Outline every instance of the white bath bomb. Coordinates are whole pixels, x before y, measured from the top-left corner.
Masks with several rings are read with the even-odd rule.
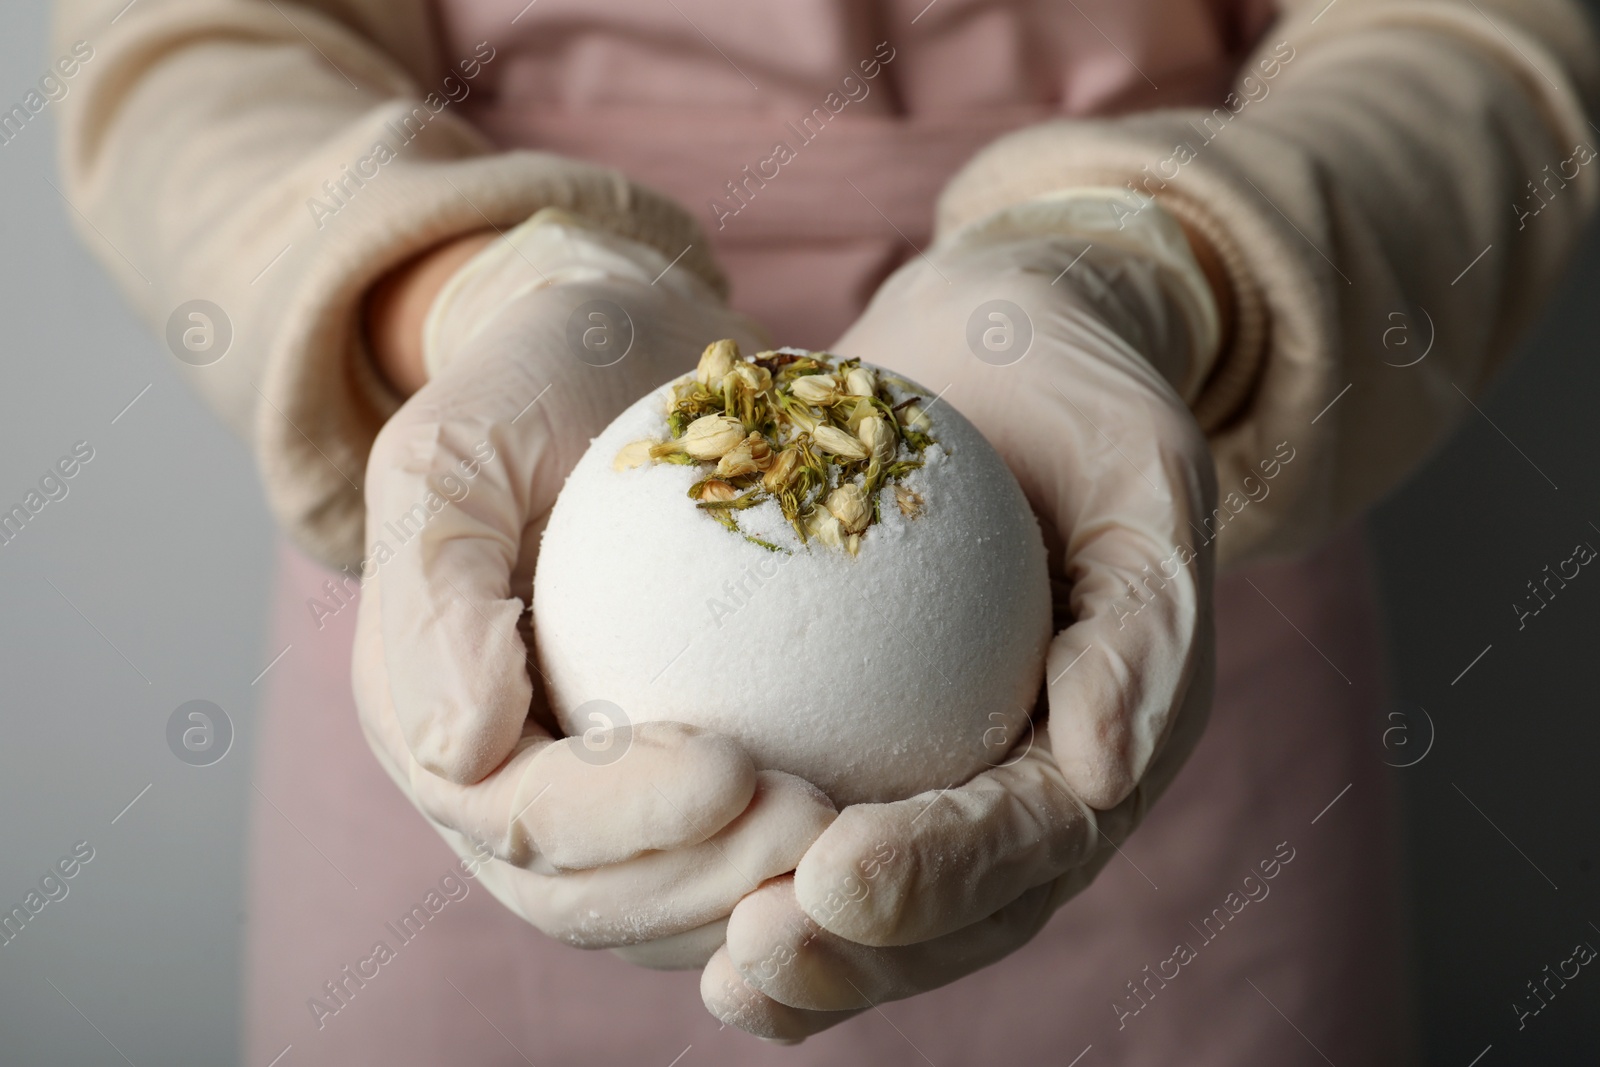
[[[687,495],[709,469],[660,461],[617,470],[619,452],[641,440],[666,441],[673,389],[684,377],[637,401],[596,438],[564,484],[543,534],[532,599],[537,656],[557,718],[570,735],[612,722],[680,721],[735,737],[761,767],[787,771],[815,783],[838,804],[893,800],[960,783],[1005,760],[1027,726],[1040,687],[1051,618],[1045,551],[1036,521],[1013,475],[982,435],[946,402],[931,407],[920,424],[935,442],[913,457],[922,464],[877,493],[879,518],[861,537],[855,555],[813,537],[802,541],[775,501],[735,512],[739,531],[729,529]],[[933,395],[899,379],[890,399]],[[913,501],[914,518],[898,502]]]

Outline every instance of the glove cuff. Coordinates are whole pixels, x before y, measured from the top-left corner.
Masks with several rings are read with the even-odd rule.
[[[1184,323],[1186,343],[1182,351],[1144,353],[1188,403],[1198,395],[1218,355],[1221,343],[1220,311],[1211,284],[1195,256],[1180,222],[1149,196],[1121,187],[1086,186],[1054,191],[1005,208],[967,224],[948,238],[951,244],[960,245],[1052,236],[1079,237],[1105,252],[1137,256],[1153,266],[1167,302]]]
[[[435,296],[423,324],[423,364],[431,379],[472,339],[488,327],[498,315],[527,294],[561,284],[604,282],[657,284],[684,299],[719,304],[719,298],[707,283],[688,270],[671,271],[672,263],[652,247],[599,228],[559,208],[544,208],[493,242],[457,270]]]

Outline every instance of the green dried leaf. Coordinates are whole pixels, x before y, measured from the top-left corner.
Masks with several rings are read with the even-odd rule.
[[[744,539],[749,542],[774,553],[783,554],[789,554],[785,550],[774,544],[748,534],[744,534]]]
[[[696,501],[696,506],[704,510],[713,511],[720,511],[743,510],[756,506],[768,498],[763,489],[754,489],[730,500],[726,501]]]

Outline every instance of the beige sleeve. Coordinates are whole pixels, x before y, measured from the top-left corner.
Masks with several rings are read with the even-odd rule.
[[[448,103],[495,61],[488,46],[465,56],[439,56],[424,0],[57,0],[52,55],[86,54],[60,106],[62,187],[79,231],[150,326],[163,334],[174,309],[193,298],[215,302],[231,322],[232,345],[220,361],[198,368],[174,362],[230,425],[254,443],[272,510],[300,546],[336,566],[361,557],[363,471],[374,434],[400,402],[372,370],[361,331],[361,301],[375,279],[412,255],[454,235],[517,223],[541,207],[557,205],[674,256],[694,245],[682,262],[720,288],[722,283],[694,221],[672,202],[605,169],[537,152],[496,152]]]
[[[1488,381],[1550,290],[1596,205],[1600,167],[1586,114],[1600,71],[1591,29],[1570,0],[1315,0],[1284,13],[1244,70],[1233,95],[1217,110],[1163,110],[1109,120],[1052,122],[1006,136],[982,151],[948,186],[939,205],[941,233],[1004,206],[1067,186],[1117,184],[1143,190],[1210,240],[1226,267],[1239,315],[1193,406],[1212,444],[1224,504],[1207,527],[1225,564],[1301,550],[1396,486],[1446,435]]]

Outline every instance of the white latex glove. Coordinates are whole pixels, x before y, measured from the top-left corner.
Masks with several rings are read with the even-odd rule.
[[[877,1004],[944,985],[1013,952],[1036,933],[1059,905],[1086,886],[1171,780],[1203,730],[1212,690],[1211,559],[1201,526],[1215,502],[1215,473],[1201,432],[1174,385],[1193,390],[1205,352],[1218,338],[1214,299],[1176,223],[1153,205],[1116,196],[1111,200],[1025,206],[965,230],[893,275],[833,351],[900,370],[967,415],[1007,459],[1040,519],[1048,548],[1058,630],[1048,652],[1047,717],[1000,764],[966,783],[899,802],[848,806],[809,850],[793,876],[770,883],[740,902],[729,923],[726,944],[703,971],[702,994],[709,1009],[726,1022],[768,1039],[795,1041]],[[1049,237],[1049,226],[1077,232]]]
[[[502,902],[549,935],[581,947],[637,946],[632,958],[652,966],[700,966],[722,940],[722,923],[737,900],[767,878],[789,871],[835,813],[821,792],[794,776],[757,770],[735,742],[679,724],[653,723],[630,728],[607,709],[581,737],[558,739],[530,653],[527,606],[540,532],[558,490],[592,437],[638,397],[694,364],[706,342],[727,336],[755,342],[752,324],[728,311],[704,284],[645,246],[593,231],[558,213],[543,212],[489,247],[452,277],[433,305],[424,331],[429,380],[383,427],[370,454],[366,486],[368,559],[359,613],[353,679],[364,732],[391,777],[462,856],[491,855],[477,875]]]

